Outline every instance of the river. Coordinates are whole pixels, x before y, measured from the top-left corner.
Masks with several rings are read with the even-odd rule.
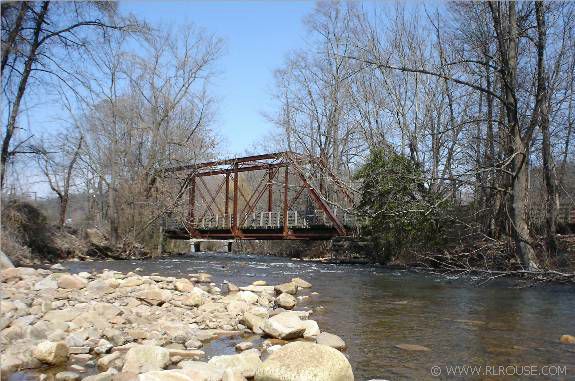
[[[247,285],[260,278],[271,284],[281,283],[298,276],[313,283],[312,291],[320,294],[301,300],[297,309],[315,309],[311,318],[317,321],[321,329],[338,335],[344,339],[348,346],[346,353],[353,367],[356,380],[382,379],[395,380],[416,380],[439,379],[431,375],[431,367],[438,366],[444,378],[449,370],[446,366],[481,366],[482,376],[458,378],[484,380],[498,375],[525,372],[526,366],[540,375],[544,372],[568,373],[551,379],[575,380],[575,347],[558,343],[560,335],[575,333],[575,287],[561,285],[527,288],[518,288],[507,282],[496,282],[479,286],[469,278],[462,280],[388,269],[366,265],[343,265],[301,261],[275,257],[217,253],[198,253],[171,258],[137,261],[72,262],[64,264],[73,272],[109,269],[128,272],[140,266],[142,275],[156,273],[166,276],[184,276],[202,271],[210,273],[217,284],[226,280],[239,285]],[[234,353],[233,345],[244,339],[237,337],[212,343],[212,351]],[[398,348],[400,344],[415,344],[427,347],[430,351],[411,351]]]

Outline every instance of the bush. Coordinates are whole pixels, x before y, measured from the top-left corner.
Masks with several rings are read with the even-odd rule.
[[[358,172],[355,177],[362,181],[360,209],[367,218],[367,223],[363,230],[375,244],[379,258],[388,261],[395,258],[409,250],[437,248],[445,243],[445,213],[446,203],[439,194],[432,191],[426,186],[422,172],[417,164],[404,156],[381,149],[372,152],[367,163]]]

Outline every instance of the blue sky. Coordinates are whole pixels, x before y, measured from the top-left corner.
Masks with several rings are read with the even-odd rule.
[[[273,128],[261,113],[274,110],[270,95],[273,88],[273,71],[280,67],[289,51],[303,47],[306,31],[303,19],[316,7],[313,1],[208,1],[125,1],[119,4],[122,13],[130,12],[154,25],[180,25],[191,22],[224,39],[226,47],[225,52],[218,66],[219,75],[215,78],[212,89],[219,105],[214,128],[223,137],[222,154],[227,156],[241,154],[268,134]]]

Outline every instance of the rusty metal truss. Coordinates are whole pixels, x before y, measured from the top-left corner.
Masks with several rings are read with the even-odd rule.
[[[178,239],[240,239],[251,240],[310,239],[320,240],[353,235],[356,231],[357,225],[355,216],[350,213],[354,201],[353,193],[319,158],[288,152],[273,153],[167,168],[162,172],[184,174],[187,188],[187,215],[185,223],[168,223],[165,232],[168,237]]]

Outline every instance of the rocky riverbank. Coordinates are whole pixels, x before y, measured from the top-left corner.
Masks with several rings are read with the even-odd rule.
[[[191,274],[186,278],[165,277],[157,275],[143,276],[133,272],[125,274],[116,271],[70,274],[57,264],[50,269],[10,268],[0,272],[2,287],[0,332],[2,346],[1,369],[4,380],[16,372],[25,371],[41,380],[74,381],[125,381],[138,379],[142,381],[235,380],[254,379],[258,381],[291,380],[344,381],[353,380],[352,368],[344,354],[345,344],[339,337],[321,330],[316,322],[308,317],[312,311],[296,311],[299,290],[312,287],[306,280],[295,278],[286,283],[273,286],[259,280],[241,288],[228,282],[220,287],[212,282],[209,273]],[[242,342],[236,345],[237,354],[217,355],[208,359],[202,349],[205,344],[222,336],[241,335],[248,333],[262,339]]]

